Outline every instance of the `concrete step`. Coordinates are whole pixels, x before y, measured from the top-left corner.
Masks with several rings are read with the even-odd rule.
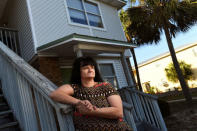
[[[18,126],[18,122],[14,121],[16,122],[5,123],[7,124],[0,125],[0,130],[3,129],[8,128],[12,128],[14,126]]]

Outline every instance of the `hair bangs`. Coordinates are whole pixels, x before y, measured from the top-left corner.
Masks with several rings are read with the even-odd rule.
[[[96,62],[91,58],[87,57],[83,59],[80,63],[80,67],[83,67],[88,65],[95,66],[96,66]]]

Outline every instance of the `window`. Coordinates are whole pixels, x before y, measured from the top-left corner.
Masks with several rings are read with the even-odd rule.
[[[85,25],[89,25],[90,26],[103,28],[103,25],[100,12],[97,4],[86,0],[67,0],[67,4],[70,17],[71,22]]]
[[[70,83],[70,79],[72,71],[72,67],[68,66],[69,67],[61,67],[61,71],[63,82],[63,84],[69,84]]]
[[[99,64],[101,75],[103,76],[104,80],[105,81],[106,81],[112,84],[114,88],[118,89],[117,83],[117,79],[114,71],[113,64]]]

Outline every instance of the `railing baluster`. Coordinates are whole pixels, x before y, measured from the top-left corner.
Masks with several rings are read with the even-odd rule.
[[[157,124],[155,123],[154,110],[151,106],[151,102],[150,104],[149,100],[152,101],[152,100],[148,99],[144,100],[146,101],[147,109],[148,107],[149,116],[151,119],[151,124],[157,127]]]
[[[1,33],[1,40],[4,44],[4,41],[3,30],[0,29]]]
[[[127,90],[124,89],[124,91],[127,101],[125,101],[132,105],[134,109],[133,112],[134,120],[139,121],[139,118],[137,117],[139,114],[137,112],[136,106],[135,106],[133,101],[132,100],[131,95],[130,97],[131,92]]]
[[[13,33],[13,40],[15,48],[15,51],[18,55],[17,45],[16,36],[14,31]]]
[[[5,33],[5,43],[10,49],[8,42],[7,30],[6,29],[4,35]]]
[[[42,98],[42,96],[36,91],[35,93],[37,105],[39,105],[38,108],[40,119],[42,130],[47,130],[48,131],[47,124],[44,123],[47,121],[47,119],[45,120],[44,118],[46,117],[44,112],[45,112],[43,108],[43,104],[41,100]]]
[[[145,116],[144,112],[141,101],[140,100],[139,96],[136,92],[134,95],[139,109],[141,117],[142,117],[142,120],[145,120]]]
[[[139,118],[139,121],[143,121],[143,116],[142,118],[141,113],[139,105],[140,103],[137,102],[136,96],[136,92],[133,92],[131,96],[132,100],[134,104],[135,109],[137,113],[137,117]],[[131,90],[130,91],[131,93]]]
[[[158,124],[159,119],[157,117],[157,113],[154,111],[156,110],[153,106],[152,102],[154,102],[152,100],[148,100],[150,106],[152,110],[152,115],[154,122],[155,126],[158,126],[156,127],[161,128],[159,122]]]
[[[9,37],[8,41],[9,39],[10,49],[14,51],[14,50],[12,42],[12,38],[11,33],[12,32],[8,31],[9,36],[8,39]]]
[[[148,112],[145,102],[144,98],[146,98],[144,96],[140,96],[141,99],[140,99],[142,103],[145,114],[146,122],[147,120],[150,124],[151,122]]]
[[[15,52],[20,55],[20,52],[18,40],[17,36],[18,37],[17,33],[18,33],[16,30],[5,28],[0,27],[0,40],[8,47]]]

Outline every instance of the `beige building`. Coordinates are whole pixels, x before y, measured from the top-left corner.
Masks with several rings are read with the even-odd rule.
[[[139,68],[139,72],[141,81],[143,88],[144,91],[146,91],[150,89],[150,87],[155,87],[155,89],[153,90],[158,91],[165,92],[170,90],[174,90],[175,88],[180,87],[180,84],[178,83],[173,83],[167,80],[164,69],[166,68],[168,64],[172,62],[171,57],[169,52],[168,52],[155,57],[151,59],[139,64],[138,66]],[[178,61],[184,60],[187,64],[191,64],[192,69],[193,73],[193,79],[188,82],[190,88],[192,88],[197,87],[197,42],[195,43],[186,45],[175,49]]]

